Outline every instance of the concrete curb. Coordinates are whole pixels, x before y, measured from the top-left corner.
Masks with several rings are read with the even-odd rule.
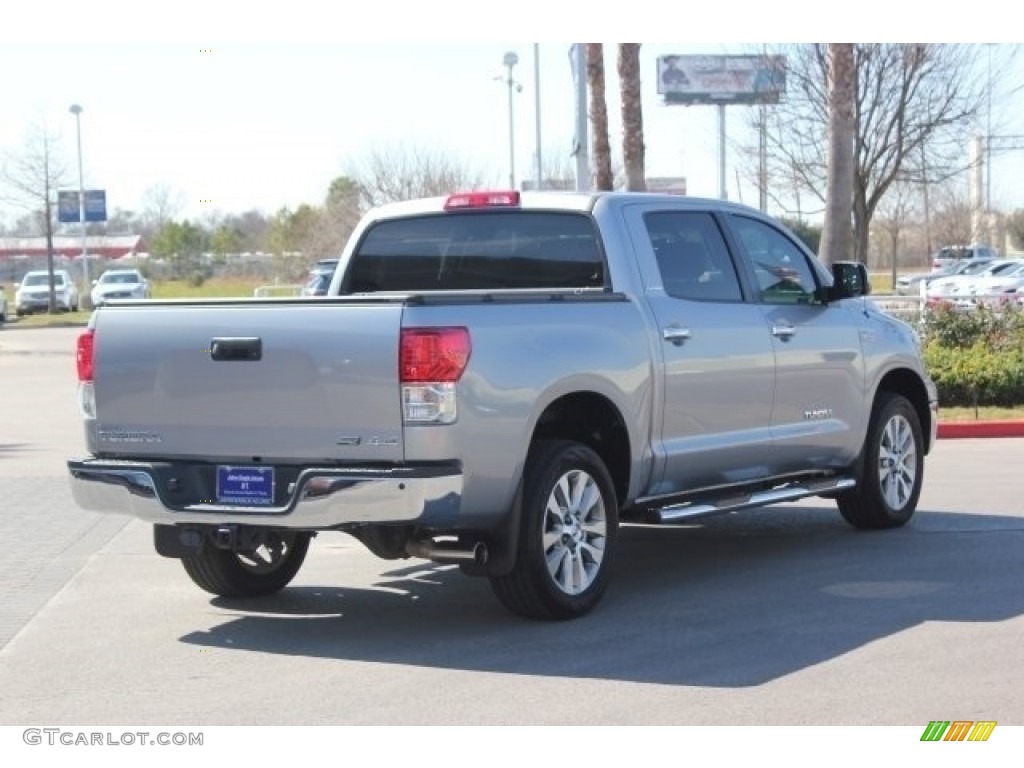
[[[1024,421],[988,421],[986,422],[939,422],[938,427],[938,438],[943,439],[978,438],[1007,437],[1024,437]]]

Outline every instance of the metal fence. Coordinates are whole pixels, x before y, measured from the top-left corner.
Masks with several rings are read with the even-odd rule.
[[[880,310],[913,325],[919,325],[924,322],[925,312],[925,301],[920,295],[872,294],[869,298]]]
[[[254,298],[300,296],[303,284],[288,284],[286,285],[268,285],[260,286],[254,289]]]

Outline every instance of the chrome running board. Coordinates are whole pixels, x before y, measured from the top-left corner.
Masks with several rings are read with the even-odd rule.
[[[837,477],[822,480],[795,482],[769,489],[744,493],[732,493],[713,500],[699,500],[665,507],[654,511],[655,521],[659,523],[672,523],[704,516],[726,513],[778,503],[798,500],[802,498],[847,490],[856,487],[856,481],[851,477]]]

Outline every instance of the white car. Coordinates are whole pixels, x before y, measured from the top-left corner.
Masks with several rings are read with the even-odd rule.
[[[148,282],[137,269],[119,269],[105,271],[98,279],[93,281],[91,297],[93,307],[97,307],[112,299],[147,299],[151,297],[150,287]]]
[[[929,282],[922,293],[927,302],[932,303],[940,301],[951,301],[953,293],[959,288],[972,284],[979,279],[1004,275],[1016,269],[1022,263],[1017,260],[995,260],[981,271],[973,275],[967,274],[952,275]]]
[[[949,294],[948,298],[954,301],[958,307],[967,308],[972,308],[981,303],[992,303],[997,304],[1004,301],[1011,301],[1019,299],[1024,293],[1024,261],[1017,261],[1015,268],[993,276],[981,277],[966,284],[958,286]]]
[[[966,274],[974,275],[982,271],[995,260],[991,257],[986,256],[959,260],[943,268],[934,270],[928,273],[915,273],[903,275],[898,278],[894,288],[897,295],[920,295],[922,290],[922,283],[926,286],[934,280],[955,275]]]
[[[18,316],[47,311],[49,306],[49,274],[47,270],[29,271],[22,280],[15,294],[15,311]],[[67,270],[54,270],[54,290],[57,308],[62,311],[77,311],[79,307],[78,289]]]

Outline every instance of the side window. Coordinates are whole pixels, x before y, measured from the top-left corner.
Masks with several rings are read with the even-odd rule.
[[[656,257],[664,288],[668,295],[684,299],[718,301],[737,301],[743,299],[737,275],[723,238],[712,215],[708,213],[666,211],[646,213],[644,220]]]
[[[761,302],[776,304],[808,304],[821,303],[815,291],[818,287],[814,272],[805,255],[790,239],[777,229],[761,221],[741,216],[733,216],[731,220],[736,236],[753,267]]]

